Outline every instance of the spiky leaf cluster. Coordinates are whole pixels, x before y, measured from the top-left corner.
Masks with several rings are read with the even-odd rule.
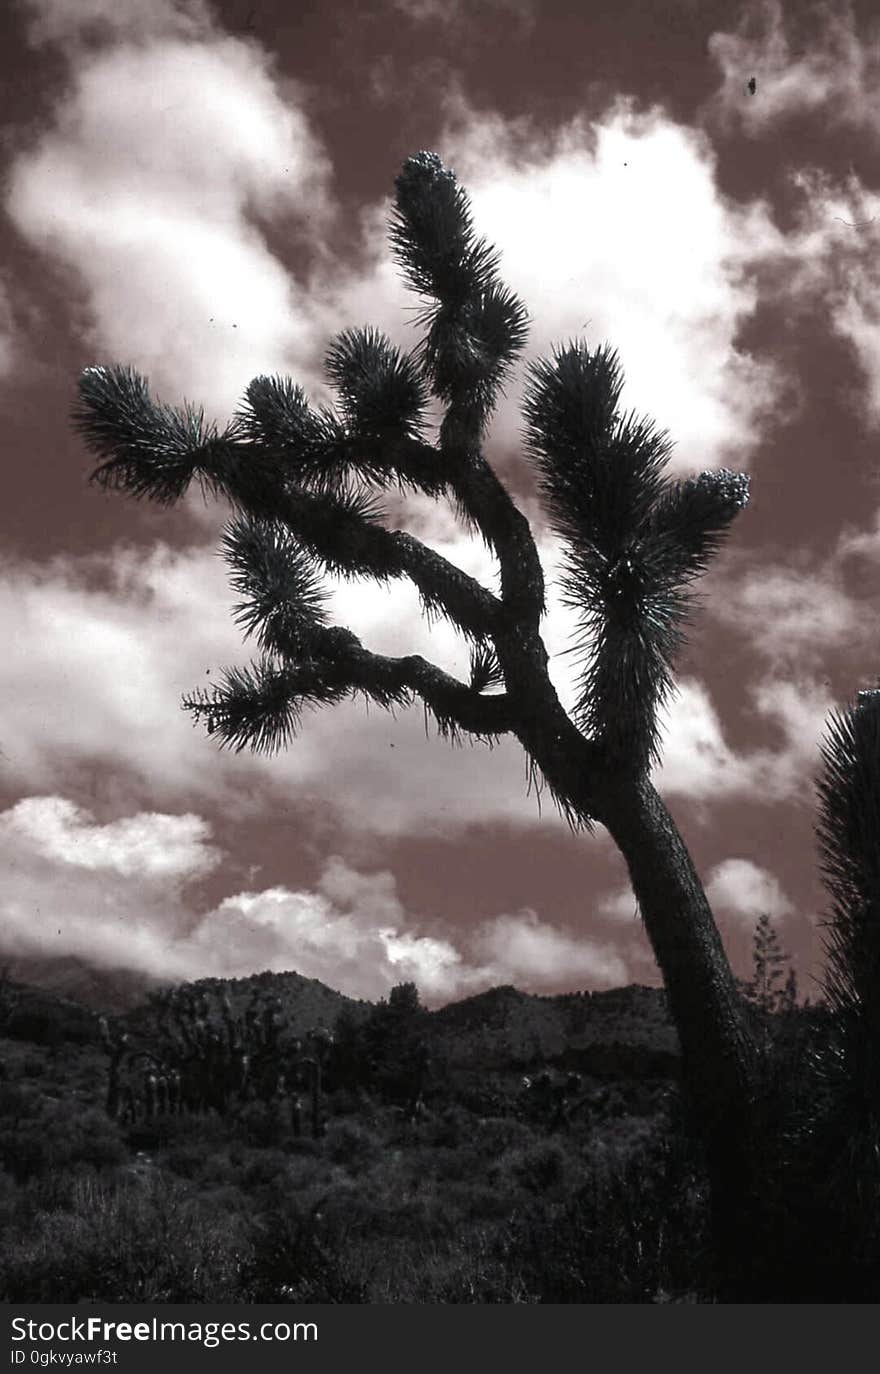
[[[472,648],[470,658],[470,685],[473,690],[481,693],[494,688],[498,689],[504,687],[504,675],[496,654],[492,646],[485,643],[478,643]]]
[[[477,435],[491,413],[504,377],[525,342],[528,318],[524,305],[499,281],[497,251],[475,235],[467,194],[436,154],[423,152],[407,160],[396,182],[396,198],[390,233],[392,248],[411,288],[432,301],[420,319],[426,330],[421,356],[436,395],[453,408],[444,436],[458,442]]]
[[[325,369],[339,392],[345,420],[353,439],[420,438],[422,430],[423,413],[427,398],[425,383],[413,358],[401,353],[384,334],[371,328],[344,330],[334,341],[326,354]]]
[[[238,415],[238,423],[243,436],[255,450],[271,457],[287,480],[299,485],[333,489],[344,479],[348,466],[347,437],[343,423],[328,408],[312,409],[303,390],[286,377],[261,375],[253,379],[247,388],[245,401]]]
[[[317,626],[325,625],[324,610],[326,595],[314,560],[279,522],[244,518],[228,523],[223,532],[221,550],[231,570],[230,584],[243,598],[234,609],[235,619],[247,635],[255,634],[264,652],[286,656],[302,652]]]
[[[220,436],[215,426],[206,424],[202,410],[187,406],[179,410],[156,402],[151,395],[147,380],[130,367],[94,367],[86,368],[79,380],[78,401],[73,414],[74,426],[92,450],[104,459],[94,471],[93,479],[106,488],[122,488],[138,498],[146,497],[170,505],[184,494],[194,476],[210,476],[211,469],[223,458],[223,448],[229,436]]]
[[[880,1153],[880,843],[880,690],[859,693],[856,705],[843,713],[832,713],[822,748],[823,773],[818,786],[819,804],[818,834],[821,870],[831,901],[831,912],[823,930],[826,958],[823,980],[827,998],[834,1012],[835,1039],[825,1063],[837,1081],[837,1088],[864,1119],[851,1122],[853,1129],[868,1130]]]
[[[524,402],[525,439],[554,528],[566,547],[562,584],[563,597],[581,615],[583,676],[576,711],[580,725],[601,742],[610,756],[641,770],[659,757],[657,712],[671,690],[673,662],[683,640],[682,629],[689,607],[685,586],[705,566],[730,521],[747,499],[747,478],[723,470],[683,483],[671,483],[663,475],[672,449],[668,436],[649,421],[620,411],[623,377],[617,353],[606,346],[593,351],[576,341],[532,366]]]
[[[326,691],[321,671],[283,666],[267,656],[253,664],[226,669],[219,684],[208,690],[201,688],[183,698],[183,704],[195,722],[204,723],[209,735],[214,736],[219,744],[239,752],[246,748],[271,755],[288,746],[297,733],[304,704],[332,703],[342,695]]]
[[[397,679],[378,673],[371,673],[364,657],[345,652],[355,640],[347,630],[326,630],[320,636],[313,655],[295,663],[281,663],[267,655],[247,666],[226,669],[220,683],[210,690],[199,688],[182,702],[195,721],[204,723],[210,735],[216,735],[218,742],[238,752],[246,748],[271,756],[289,745],[298,732],[304,708],[336,704],[359,693],[384,708],[409,705],[413,692]]]

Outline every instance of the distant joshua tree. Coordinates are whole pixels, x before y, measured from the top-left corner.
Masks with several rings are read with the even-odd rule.
[[[234,508],[222,544],[240,600],[236,619],[260,647],[256,662],[227,670],[219,686],[193,692],[184,705],[221,745],[271,752],[290,744],[306,705],[330,705],[358,695],[389,709],[421,700],[443,736],[493,742],[512,735],[572,826],[589,832],[598,821],[607,828],[625,858],[681,1043],[684,1077],[709,1162],[716,1236],[730,1273],[754,1250],[751,1201],[755,1190],[755,1101],[760,1049],[689,851],[649,776],[659,756],[658,712],[669,693],[695,584],[748,499],[748,477],[722,468],[680,481],[667,476],[671,442],[652,422],[621,410],[622,372],[615,352],[574,340],[530,367],[523,412],[525,448],[536,472],[549,521],[566,552],[562,594],[580,615],[582,676],[576,706],[567,714],[551,681],[540,625],[545,606],[543,570],[528,522],[484,456],[483,440],[502,385],[526,340],[527,309],[499,280],[497,252],[475,234],[466,193],[435,154],[420,153],[406,161],[397,181],[390,243],[409,286],[423,301],[420,344],[407,355],[371,327],[346,330],[328,348],[325,368],[338,396],[337,409],[313,409],[301,388],[281,377],[256,377],[235,420],[221,432],[190,406],[177,410],[153,400],[145,379],[127,367],[92,367],[81,378],[76,424],[100,460],[93,475],[102,485],[170,505],[195,481]],[[407,577],[419,591],[426,614],[447,618],[471,645],[470,678],[462,681],[416,654],[393,658],[370,651],[349,629],[327,623],[321,572],[377,581]],[[501,592],[496,595],[408,533],[387,526],[375,493],[394,487],[448,501],[498,558]],[[864,985],[835,972],[835,995],[842,1008],[867,1007]],[[858,936],[839,915],[831,954],[844,968]],[[870,696],[845,721],[878,721],[878,697]],[[429,439],[427,407],[432,397],[443,411],[436,437]],[[860,1029],[840,1040],[840,1062],[851,1062]],[[862,771],[874,779],[877,742]],[[831,846],[851,837],[845,825]]]

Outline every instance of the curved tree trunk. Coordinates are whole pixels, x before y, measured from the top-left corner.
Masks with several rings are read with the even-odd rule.
[[[669,812],[651,783],[644,780],[602,790],[601,818],[626,860],[645,927],[664,980],[669,1010],[680,1039],[684,1082],[706,1149],[712,1187],[714,1223],[729,1288],[746,1279],[750,1247],[748,1236],[754,1201],[754,1115],[759,1051],[751,1031],[746,1012],[701,883],[687,849]]]
[[[506,676],[527,692],[531,707],[519,720],[516,734],[571,817],[592,818],[604,824],[624,857],[651,945],[664,981],[669,1012],[679,1036],[684,1087],[705,1149],[710,1173],[714,1230],[728,1290],[739,1269],[746,1280],[755,1197],[756,1094],[760,1060],[748,1017],[701,882],[673,818],[649,779],[613,769],[595,744],[585,739],[562,709],[536,644],[512,637],[497,645]]]

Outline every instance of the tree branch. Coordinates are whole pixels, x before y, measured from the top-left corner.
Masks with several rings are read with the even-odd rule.
[[[340,627],[317,627],[310,633],[307,656],[295,664],[265,659],[244,669],[228,669],[221,684],[208,691],[200,689],[184,700],[184,707],[207,724],[209,734],[218,734],[221,743],[239,750],[247,747],[270,754],[287,745],[296,732],[304,705],[332,704],[360,693],[385,708],[410,705],[414,696],[420,697],[444,736],[455,737],[462,731],[489,742],[513,729],[514,718],[505,694],[484,695],[417,655],[395,658],[368,651],[351,631]]]
[[[493,637],[502,603],[476,580],[405,531],[390,531],[369,519],[335,495],[292,490],[274,502],[274,514],[330,571],[350,576],[371,576],[378,579],[407,576],[417,588],[426,609],[442,613],[468,638],[479,640]]]

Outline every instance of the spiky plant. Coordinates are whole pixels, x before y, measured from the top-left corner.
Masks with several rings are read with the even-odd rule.
[[[880,1275],[880,980],[880,689],[859,692],[855,705],[831,715],[822,751],[824,768],[819,784],[818,833],[821,869],[831,904],[824,926],[825,965],[822,980],[826,1001],[831,1013],[827,1036],[814,1057],[819,1102],[812,1123],[825,1149],[826,1178],[831,1181],[833,1205],[847,1214],[846,1239],[862,1264]],[[880,1295],[880,1277],[875,1283],[875,1296]]]
[[[726,1247],[745,1216],[756,1047],[710,908],[686,846],[649,777],[660,750],[659,711],[670,689],[695,583],[749,497],[746,477],[723,469],[681,481],[666,474],[671,441],[650,422],[621,410],[622,371],[615,352],[573,341],[530,369],[524,409],[525,445],[566,558],[563,592],[581,616],[581,689],[574,713],[565,713],[551,680],[540,626],[545,605],[542,567],[530,526],[487,460],[482,443],[502,387],[526,340],[527,310],[500,280],[498,255],[474,230],[467,194],[434,153],[408,158],[397,180],[390,242],[406,280],[422,301],[420,344],[406,355],[373,329],[346,330],[329,348],[326,369],[339,399],[335,409],[314,409],[301,389],[276,376],[252,381],[240,414],[222,431],[207,425],[197,410],[173,411],[152,399],[145,381],[127,368],[91,368],[81,378],[76,424],[98,458],[96,481],[165,503],[179,499],[192,481],[229,501],[235,514],[222,542],[240,602],[235,615],[261,651],[252,665],[228,670],[218,687],[194,692],[184,704],[220,745],[271,752],[291,743],[304,709],[358,696],[390,708],[421,700],[443,735],[487,741],[513,736],[573,827],[589,831],[600,821],[622,849],[681,1041],[685,1074],[712,1170],[719,1236]],[[350,630],[327,623],[321,574],[378,580],[406,578],[418,589],[425,612],[447,618],[473,648],[470,680],[462,681],[416,654],[393,658],[370,651]],[[409,534],[386,527],[375,495],[392,486],[448,501],[494,552],[501,573],[497,595]],[[431,397],[443,412],[435,438],[428,437],[427,404]]]

